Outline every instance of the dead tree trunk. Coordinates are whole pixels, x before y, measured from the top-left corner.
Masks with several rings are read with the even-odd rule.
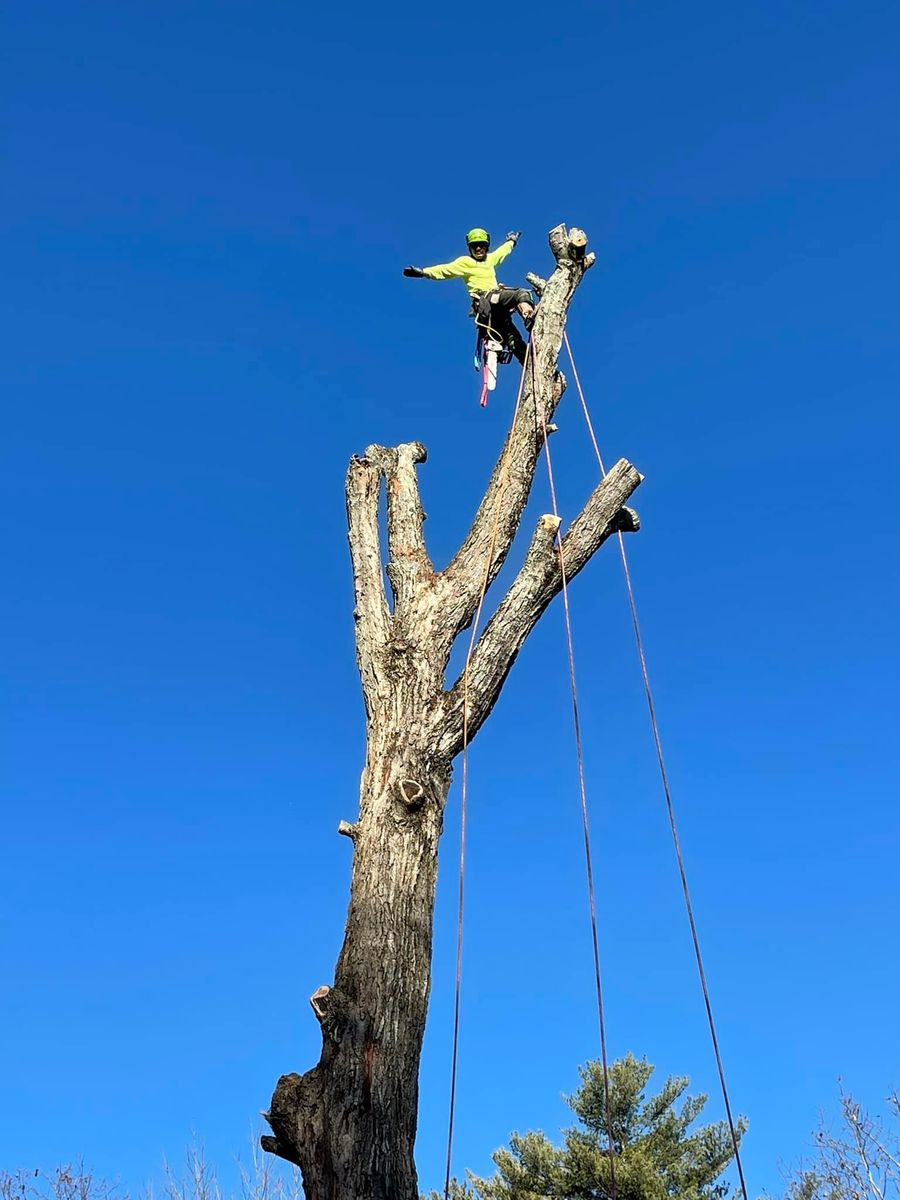
[[[489,586],[507,557],[529,495],[544,433],[566,385],[556,366],[569,303],[593,256],[585,254],[585,234],[560,226],[549,233],[557,267],[543,287],[519,410],[466,539],[449,565],[436,572],[425,548],[416,466],[426,460],[425,446],[414,442],[391,448],[372,446],[350,462],[346,488],[349,535],[355,593],[356,648],[367,714],[367,751],[357,823],[339,827],[354,845],[351,893],[344,941],[332,985],[319,987],[310,999],[324,1039],[320,1063],[303,1075],[292,1073],[279,1078],[267,1117],[274,1135],[262,1137],[262,1147],[300,1166],[307,1200],[417,1200],[414,1158],[419,1064],[429,991],[437,852],[454,760],[463,742],[463,681],[445,688],[445,674],[454,640],[471,625],[485,578]],[[557,520],[546,515],[539,520],[519,573],[474,647],[468,681],[468,736],[471,741],[489,714],[522,644],[562,584]],[[573,578],[612,532],[637,529],[637,515],[623,506],[642,478],[624,459],[605,476],[561,540],[567,578]],[[389,563],[382,568],[378,515],[384,482]],[[390,605],[385,591],[385,573],[393,596]]]

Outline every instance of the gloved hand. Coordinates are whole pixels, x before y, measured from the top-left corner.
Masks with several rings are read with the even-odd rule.
[[[521,231],[512,231],[507,233],[506,238],[507,241],[512,241],[514,245],[517,244],[518,239],[521,237]]]
[[[415,266],[408,266],[403,269],[403,275],[407,277],[424,277],[424,273],[423,269]]]

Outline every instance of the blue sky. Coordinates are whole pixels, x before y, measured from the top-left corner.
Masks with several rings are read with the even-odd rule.
[[[227,1175],[281,1072],[314,1065],[319,1035],[305,998],[331,975],[345,916],[350,847],[334,830],[354,814],[363,747],[341,489],[348,456],[373,441],[424,440],[431,454],[421,477],[433,557],[443,563],[465,530],[510,415],[513,373],[481,412],[462,285],[403,280],[401,266],[454,257],[470,225],[525,231],[505,277],[549,268],[546,231],[561,220],[586,227],[600,259],[573,305],[570,333],[607,460],[627,455],[647,477],[636,498],[645,528],[628,544],[734,1106],[750,1118],[744,1161],[751,1192],[780,1189],[780,1168],[805,1152],[819,1109],[833,1109],[837,1078],[871,1104],[898,1082],[897,566],[900,15],[889,3],[634,3],[492,6],[241,3],[36,3],[4,14],[3,245],[3,817],[0,1167],[48,1166],[77,1157],[137,1188],[197,1135]],[[518,660],[498,708],[473,749],[465,974],[455,1166],[483,1172],[512,1129],[559,1129],[578,1064],[598,1051],[561,612],[554,607]],[[630,1049],[711,1093],[709,1116],[722,1114],[647,725],[618,564],[609,546],[572,589],[612,1054]],[[442,1180],[449,1065],[458,793],[449,808],[439,887],[433,995],[423,1063],[418,1161],[423,1188]],[[572,516],[595,479],[573,392],[562,403],[554,452],[562,506]],[[528,520],[549,506],[542,478]]]

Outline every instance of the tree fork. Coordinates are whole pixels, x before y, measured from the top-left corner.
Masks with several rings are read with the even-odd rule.
[[[345,488],[355,604],[356,651],[367,717],[367,746],[357,821],[338,826],[354,845],[348,921],[333,984],[319,986],[309,999],[322,1033],[322,1057],[310,1071],[280,1077],[266,1116],[273,1133],[261,1139],[262,1148],[300,1166],[307,1200],[418,1200],[413,1154],[418,1100],[418,1071],[428,1003],[438,848],[454,758],[462,749],[463,678],[446,687],[445,676],[454,640],[473,621],[483,587],[490,587],[509,553],[529,497],[545,431],[566,387],[557,363],[570,301],[593,260],[583,231],[559,226],[548,235],[557,266],[541,289],[520,405],[468,534],[450,564],[436,572],[426,550],[416,467],[426,461],[426,448],[416,441],[395,447],[372,446],[350,462]],[[473,648],[468,679],[468,729],[470,741],[490,714],[521,646],[562,585],[558,519],[541,517],[520,569]],[[574,578],[611,533],[638,529],[637,514],[625,504],[642,479],[633,466],[621,459],[594,490],[578,517],[561,536],[567,581]],[[388,562],[382,563],[379,521],[382,491],[385,495]]]

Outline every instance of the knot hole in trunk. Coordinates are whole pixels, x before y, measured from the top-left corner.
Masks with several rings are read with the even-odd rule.
[[[415,812],[422,808],[427,799],[427,795],[421,783],[413,778],[401,778],[396,784],[398,797],[406,809],[411,812]]]

